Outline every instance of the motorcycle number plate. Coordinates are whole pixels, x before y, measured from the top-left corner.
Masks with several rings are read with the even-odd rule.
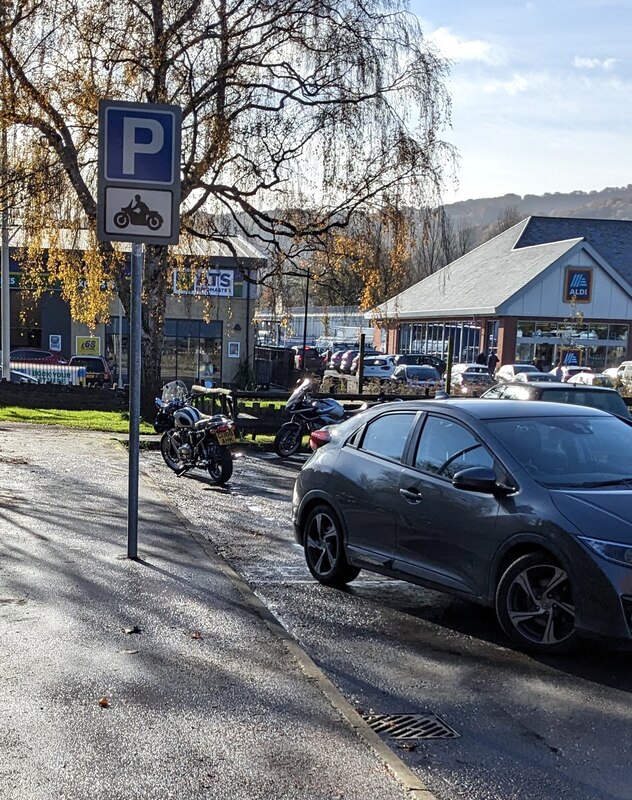
[[[228,431],[224,432],[217,432],[217,440],[220,445],[228,445],[234,443],[236,440],[233,431]]]

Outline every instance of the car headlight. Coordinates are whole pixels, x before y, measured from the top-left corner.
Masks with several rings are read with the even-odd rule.
[[[584,537],[577,537],[583,542],[593,551],[607,560],[627,566],[632,567],[632,545],[630,545]]]

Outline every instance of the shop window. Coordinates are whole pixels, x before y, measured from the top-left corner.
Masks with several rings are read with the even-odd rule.
[[[627,343],[628,337],[628,325],[620,325],[610,324],[609,327],[608,340],[619,340]]]

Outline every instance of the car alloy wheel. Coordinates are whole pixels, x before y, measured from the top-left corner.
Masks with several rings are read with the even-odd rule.
[[[303,541],[307,565],[313,577],[320,582],[328,586],[339,587],[343,586],[356,578],[359,573],[360,569],[349,564],[345,556],[343,537],[341,526],[336,516],[331,508],[323,504],[316,507],[310,512],[305,521],[303,529]]]
[[[496,597],[496,612],[502,627],[509,638],[523,648],[543,653],[566,652],[574,648],[577,642],[573,593],[570,577],[564,569],[544,554],[531,553],[516,560],[506,571],[499,582]]]

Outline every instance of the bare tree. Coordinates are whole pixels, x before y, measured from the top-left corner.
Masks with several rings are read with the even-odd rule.
[[[94,240],[97,110],[99,98],[175,103],[183,110],[182,228],[186,236],[230,242],[229,235],[240,232],[295,256],[332,230],[346,226],[356,213],[371,213],[393,191],[412,204],[436,204],[444,168],[453,152],[439,137],[449,113],[449,99],[444,84],[448,66],[424,41],[418,22],[398,0],[62,0],[3,0],[0,46],[4,70],[1,122],[15,133],[14,159],[22,176],[20,207],[14,204],[13,215],[31,239],[30,257],[36,260],[37,245],[46,241],[53,256],[48,268],[52,278],[62,281],[75,318],[87,321],[107,312],[107,294],[102,291],[105,279],[113,282],[127,307],[128,289],[115,248]],[[149,247],[145,259],[143,307],[143,384],[150,398],[159,383],[162,335],[171,266],[167,247]],[[62,252],[55,232],[65,228],[89,230],[91,251],[79,260]],[[84,279],[82,293],[77,290],[78,272]]]

